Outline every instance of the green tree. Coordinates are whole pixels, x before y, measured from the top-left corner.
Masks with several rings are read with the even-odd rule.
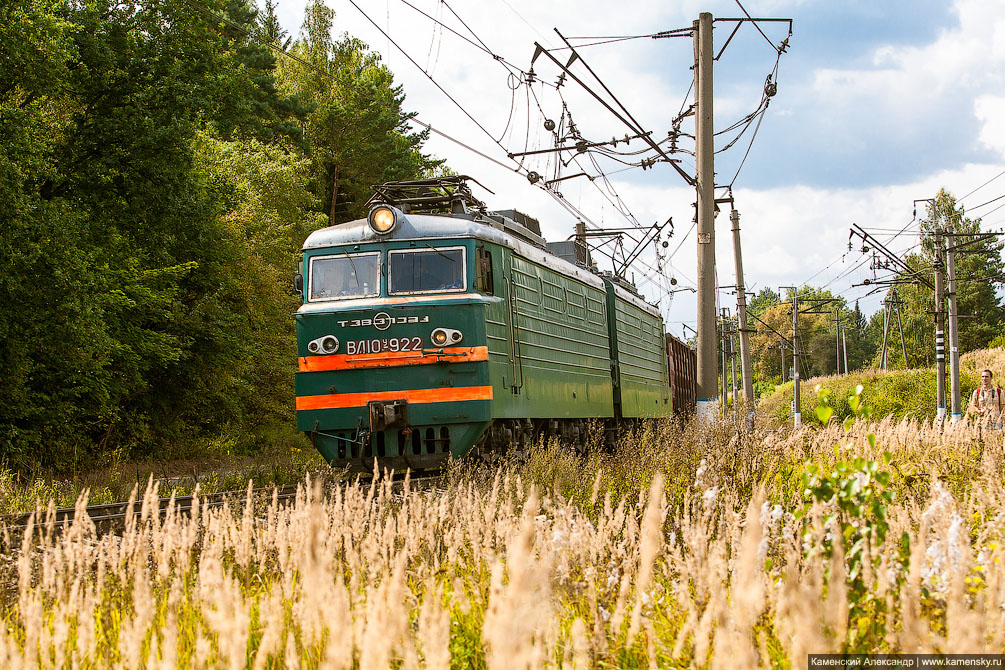
[[[842,356],[847,349],[849,371],[863,368],[871,365],[877,345],[878,339],[872,337],[869,327],[870,322],[861,310],[857,300],[852,309],[844,311],[843,333],[842,340]]]
[[[261,21],[246,0],[207,0],[197,5],[156,0],[13,0],[0,7],[0,181],[0,389],[0,461],[23,470],[40,465],[64,468],[105,458],[179,454],[231,430],[245,433],[269,422],[291,422],[295,345],[289,314],[298,304],[290,282],[303,237],[328,221],[332,189],[325,177],[333,167],[345,171],[338,190],[349,194],[345,216],[358,214],[370,183],[416,176],[437,163],[421,153],[422,135],[409,132],[400,89],[377,58],[351,37],[334,42],[322,31],[332,15],[316,2],[308,17],[314,32],[298,47],[337,79],[306,80],[311,70],[287,70],[282,86],[276,86],[276,57],[248,35],[267,31],[272,43],[284,39],[270,2]]]
[[[258,13],[246,0],[226,0],[222,9],[225,22],[220,25],[220,64],[217,72],[221,80],[221,95],[209,113],[218,133],[224,140],[232,137],[253,138],[265,143],[288,140],[301,149],[307,150],[302,128],[309,110],[296,96],[280,96],[275,78],[276,60],[269,45],[276,46],[286,33],[279,27],[274,4],[267,4],[265,16],[260,24]]]
[[[74,288],[89,280],[87,269],[93,262],[93,253],[78,247],[77,238],[84,223],[67,203],[46,201],[38,192],[39,183],[54,176],[55,169],[48,156],[71,129],[71,106],[64,93],[69,74],[67,63],[71,60],[73,26],[59,15],[57,1],[17,0],[0,5],[0,125],[0,292],[0,465],[26,466],[53,440],[58,440],[104,406],[101,388],[107,377],[100,357],[92,354],[95,338],[100,342],[102,326],[97,308]]]
[[[769,288],[764,288],[752,298],[748,307],[748,312],[754,315],[759,316],[765,312],[769,308],[778,304],[781,300],[779,295],[774,291]]]
[[[960,315],[959,328],[961,353],[985,347],[1001,332],[1005,321],[1005,310],[999,297],[1005,278],[1005,266],[1001,258],[1002,242],[992,239],[980,240],[980,220],[966,217],[953,196],[944,189],[927,206],[927,213],[920,226],[923,239],[920,251],[905,258],[914,275],[902,273],[897,291],[904,303],[902,309],[910,367],[930,366],[935,364],[934,323],[935,302],[933,290],[918,281],[916,277],[924,277],[934,285],[934,263],[944,261],[944,250],[937,254],[934,243],[935,226],[941,227],[958,250],[956,254],[957,300]]]
[[[0,8],[0,48],[5,66],[0,83],[0,197],[0,367],[0,448],[7,463],[21,469],[40,464],[62,467],[102,454],[139,455],[160,452],[165,446],[218,433],[221,426],[249,420],[239,392],[255,377],[249,367],[256,331],[245,285],[246,230],[228,226],[227,206],[195,150],[201,129],[209,121],[218,130],[229,124],[234,136],[255,135],[252,117],[259,113],[264,128],[276,118],[257,78],[272,66],[252,67],[240,52],[247,44],[226,32],[232,27],[212,20],[207,13],[238,15],[241,3],[213,0],[199,7],[156,0],[115,2],[98,0],[76,3],[17,0]]]
[[[362,217],[372,185],[387,181],[419,177],[443,163],[422,153],[421,148],[429,131],[416,133],[409,130],[409,121],[414,115],[403,110],[404,95],[400,86],[394,84],[392,72],[380,63],[379,55],[370,51],[364,43],[347,35],[333,40],[334,13],[319,0],[312,0],[307,6],[301,36],[290,49],[302,62],[287,59],[280,64],[282,89],[314,106],[307,119],[306,134],[310,143],[315,193],[324,205],[331,223]]]
[[[833,296],[830,291],[809,286],[803,286],[798,289],[800,311],[799,324],[800,369],[804,378],[835,373],[839,349],[843,361],[845,341],[839,339],[834,317],[836,309],[847,330],[845,337],[848,346],[849,366],[854,366],[860,362],[868,349],[863,333],[864,318],[856,305],[854,310],[849,310],[844,299]],[[779,296],[765,288],[752,302],[752,313],[758,317],[751,325],[757,331],[751,338],[752,365],[756,379],[762,382],[779,383],[782,379],[782,358],[784,349],[786,380],[792,365],[791,352],[792,326],[791,297],[781,302]]]
[[[284,50],[288,49],[291,45],[292,39],[280,23],[276,13],[277,3],[272,0],[266,0],[264,10],[259,15],[259,26],[256,34],[257,34],[260,40],[267,44],[273,44]]]
[[[756,333],[750,337],[750,344],[752,367],[755,379],[759,381],[769,381],[773,383],[781,383],[783,375],[782,358],[786,359],[784,377],[788,378],[788,369],[792,366],[791,348],[791,313],[789,304],[775,304],[760,314],[760,320],[750,326],[756,328]]]
[[[225,142],[205,134],[198,141],[198,162],[209,177],[221,209],[226,211],[224,222],[230,236],[240,244],[235,273],[240,279],[237,294],[241,312],[247,315],[246,337],[254,346],[246,347],[240,375],[242,382],[234,392],[244,413],[255,426],[286,422],[293,426],[294,395],[291,380],[295,371],[296,347],[290,316],[301,303],[293,288],[292,277],[296,269],[302,241],[311,231],[324,226],[328,219],[317,210],[317,202],[310,190],[310,162],[308,158],[253,140]]]

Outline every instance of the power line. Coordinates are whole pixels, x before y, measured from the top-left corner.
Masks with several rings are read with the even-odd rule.
[[[987,181],[971,191],[957,200],[957,203],[962,202],[962,200],[970,196],[999,178],[1005,174],[1005,169]]]
[[[656,38],[660,33],[634,36],[612,37],[607,38],[601,37],[594,38],[582,37],[568,37],[569,40],[578,39],[596,39],[601,41],[579,44],[575,48],[582,48],[609,44],[638,39],[649,38]],[[558,47],[553,49],[559,51],[568,49],[571,47]],[[687,36],[683,34],[672,36]]]
[[[1003,207],[1005,207],[1005,203],[991,210],[984,215],[985,216],[989,216]]]
[[[761,113],[756,126],[751,137],[751,140],[734,176],[729,184],[729,188],[731,189],[735,182],[752,148],[762,121],[767,110],[767,105]]]
[[[505,151],[505,147],[495,139],[493,135],[462,105],[441,86],[429,73],[422,69],[416,61],[385,31],[357,4],[356,0],[348,0],[365,18],[401,52],[404,56],[432,82],[445,96],[487,136],[501,148]],[[513,170],[519,172],[519,167]]]
[[[1005,198],[1005,194],[1001,195],[988,201],[975,206],[970,208],[971,211]]]
[[[840,260],[842,260],[847,256],[847,252],[842,254],[835,259],[829,264],[825,267],[817,272],[806,280],[799,285],[808,285],[810,281],[811,281],[831,267]]]
[[[432,126],[420,120],[416,117],[412,117],[411,121],[416,123],[426,128],[432,132],[462,147],[495,164],[508,170],[514,171],[513,167],[505,164],[498,160],[476,149]]]
[[[583,64],[592,77],[601,85],[606,93],[623,112],[625,116],[616,110],[605,100],[570,70],[568,65],[564,65],[553,56],[549,50],[536,43],[535,55],[532,61],[542,54],[546,55],[563,73],[567,75],[616,117],[631,129],[635,133],[639,134],[652,148],[676,169],[689,185],[694,185],[695,180],[682,170],[644,130],[618,98],[614,95],[566,39],[557,30],[555,31],[572,50],[574,58]]]
[[[685,235],[681,240],[676,249],[669,255],[668,259],[671,260],[676,254],[680,249],[689,236],[692,231],[696,228],[696,221],[693,221],[691,226],[688,231]]]
[[[530,28],[541,37],[543,41],[547,41],[547,37],[543,34],[532,24],[528,21],[506,0],[502,0],[503,4],[508,8],[522,21]]]

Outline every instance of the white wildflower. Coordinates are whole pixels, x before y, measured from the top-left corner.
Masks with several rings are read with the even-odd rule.
[[[715,504],[718,493],[718,486],[712,486],[703,493],[702,497],[704,506],[706,510],[712,508]]]

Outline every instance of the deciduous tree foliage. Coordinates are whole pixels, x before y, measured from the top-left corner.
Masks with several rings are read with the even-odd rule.
[[[247,434],[264,424],[292,421],[293,330],[290,315],[297,302],[289,280],[303,236],[326,222],[324,201],[313,190],[318,155],[348,155],[357,149],[331,149],[327,135],[301,133],[309,107],[275,85],[276,58],[250,36],[277,26],[260,26],[247,0],[201,0],[197,3],[156,0],[14,0],[0,5],[0,285],[0,466],[70,468],[108,458],[179,454],[215,440],[221,433]],[[360,115],[351,106],[389,100],[393,121],[379,140],[400,147],[399,159],[372,153],[369,175],[413,177],[423,165],[419,137],[405,134],[400,91],[358,43],[345,43],[343,61],[368,64],[340,73],[346,89],[371,93],[340,101],[346,118]]]
[[[834,313],[836,308],[846,323],[849,365],[853,369],[863,357],[860,331],[862,318],[856,304],[855,310],[849,310],[844,299],[833,296],[830,291],[802,285],[798,291],[800,313],[798,321],[799,325],[800,370],[803,378],[836,373],[838,351]],[[785,366],[785,380],[789,379],[792,362],[792,310],[791,296],[781,303],[778,295],[765,288],[752,302],[752,327],[757,331],[751,338],[752,367],[757,381],[782,382],[782,352],[780,347],[784,348]],[[843,370],[844,345],[841,349]]]

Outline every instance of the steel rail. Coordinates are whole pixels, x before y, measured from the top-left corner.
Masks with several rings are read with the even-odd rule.
[[[51,529],[62,530],[70,526],[76,519],[76,509],[71,506],[50,511],[40,508],[29,512],[0,515],[0,534],[24,532],[31,525],[33,529]],[[190,513],[196,502],[202,508],[218,508],[229,502],[244,504],[249,492],[248,488],[187,496],[163,497],[157,498],[157,511],[162,516],[171,508],[178,513]],[[130,514],[134,517],[141,517],[144,511],[144,502],[142,496],[132,501],[125,501],[87,506],[84,511],[90,521],[103,530],[110,528],[115,521],[125,520]],[[298,484],[281,487],[263,487],[250,489],[252,498],[275,498],[281,503],[295,498],[302,485]],[[425,482],[435,483],[441,479],[441,472],[409,475],[409,484],[423,483],[422,488],[426,487]],[[405,481],[403,477],[396,474],[392,480],[392,487],[402,487]]]

